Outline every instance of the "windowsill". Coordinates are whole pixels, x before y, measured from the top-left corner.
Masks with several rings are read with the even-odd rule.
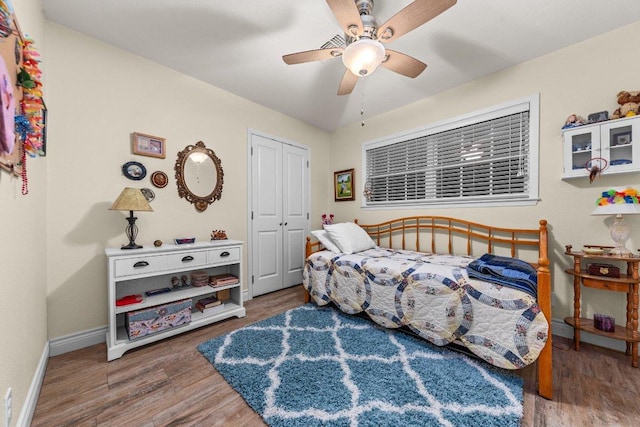
[[[449,202],[438,200],[439,201],[420,203],[402,203],[386,204],[368,205],[362,204],[361,208],[365,210],[382,210],[413,209],[436,208],[471,208],[494,207],[511,207],[534,206],[540,201],[539,197],[535,199],[515,200],[481,201],[453,201]]]

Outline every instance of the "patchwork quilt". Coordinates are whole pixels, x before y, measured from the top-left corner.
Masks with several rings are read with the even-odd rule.
[[[549,326],[533,295],[495,281],[485,281],[469,277],[467,267],[477,259],[465,256],[430,254],[401,250],[375,248],[352,254],[338,254],[328,251],[317,252],[308,257],[303,274],[303,282],[313,301],[321,306],[333,303],[344,312],[352,314],[365,312],[374,322],[388,328],[407,327],[421,337],[439,346],[455,342],[492,365],[508,369],[520,369],[534,362],[543,348],[548,337]]]

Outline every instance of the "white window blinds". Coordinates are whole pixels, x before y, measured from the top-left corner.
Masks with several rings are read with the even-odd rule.
[[[364,150],[368,197],[365,201],[366,206],[409,204],[431,204],[521,200],[536,198],[537,184],[532,185],[532,180],[537,180],[537,170],[532,175],[532,166],[537,165],[537,158],[532,161],[532,144],[537,157],[537,130],[535,145],[531,140],[531,115],[529,102],[488,111],[412,133],[408,137],[396,137],[387,141],[365,144]]]

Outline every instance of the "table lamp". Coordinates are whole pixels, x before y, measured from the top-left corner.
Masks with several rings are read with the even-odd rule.
[[[624,221],[623,214],[640,214],[640,201],[638,191],[632,188],[617,188],[603,192],[596,202],[597,207],[592,211],[592,215],[617,215],[614,221],[609,228],[611,237],[615,244],[615,248],[609,251],[610,254],[617,255],[628,255],[632,253],[624,246],[630,235],[630,226]]]
[[[121,247],[121,249],[138,249],[143,247],[134,243],[138,233],[138,228],[135,223],[137,219],[133,214],[134,211],[153,211],[140,189],[132,188],[125,188],[110,208],[110,210],[118,210],[129,211],[130,213],[129,217],[127,218],[128,224],[125,230],[126,235],[129,240],[129,244]]]

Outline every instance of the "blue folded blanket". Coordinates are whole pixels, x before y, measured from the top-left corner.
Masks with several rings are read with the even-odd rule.
[[[537,299],[537,272],[531,265],[518,259],[507,257],[498,256],[491,254],[486,254],[481,257],[473,261],[467,266],[467,270],[469,277],[502,285],[526,292]]]

